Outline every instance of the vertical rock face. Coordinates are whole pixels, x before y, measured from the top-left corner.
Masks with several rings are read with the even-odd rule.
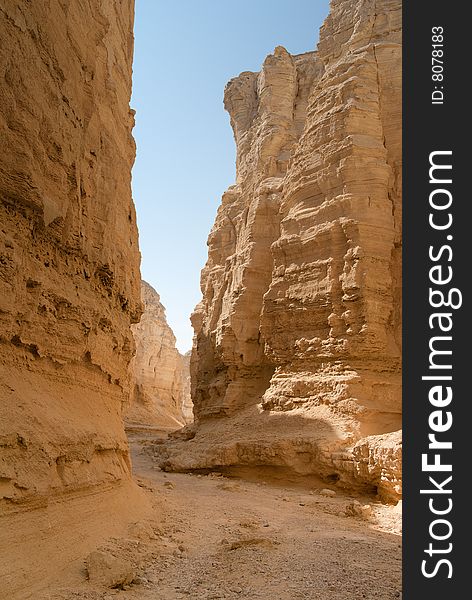
[[[225,192],[209,241],[209,258],[202,275],[203,300],[192,317],[196,335],[195,353],[192,362],[195,414],[197,418],[218,415],[228,415],[259,400],[268,386],[275,367],[265,351],[260,326],[263,297],[271,282],[273,265],[270,248],[280,232],[280,206],[283,182],[289,159],[300,134],[309,91],[314,80],[321,75],[321,65],[314,59],[314,52],[292,58],[282,46],[265,60],[261,73],[244,73],[229,82],[225,91],[225,107],[229,111],[237,145],[237,184]]]
[[[175,429],[187,422],[184,412],[188,413],[188,407],[183,404],[188,402],[189,392],[187,380],[188,372],[184,359],[175,346],[176,339],[166,320],[165,312],[158,293],[144,280],[141,284],[141,294],[144,311],[139,324],[133,326],[133,332],[136,344],[136,354],[132,362],[132,370],[134,381],[134,387],[130,409],[127,415],[127,420],[130,425],[149,425]]]
[[[191,397],[191,378],[190,371],[191,351],[187,351],[182,357],[183,365],[183,372],[182,413],[184,421],[187,425],[188,424],[194,421],[193,407],[193,403]]]
[[[374,485],[386,496],[399,494],[401,440],[396,432],[401,426],[401,256],[401,2],[397,0],[332,0],[331,12],[321,30],[318,51],[293,57],[280,46],[265,61],[260,73],[243,73],[228,83],[224,96],[237,144],[237,181],[223,197],[209,240],[209,258],[201,276],[203,297],[192,318],[196,335],[192,361],[192,390],[198,427],[191,458],[180,448],[168,447],[166,461],[177,468],[206,464],[281,464],[302,472],[316,472],[349,485],[357,482]],[[226,442],[204,447],[210,433]]]
[[[129,394],[128,364],[135,350],[130,324],[138,321],[141,313],[138,238],[129,178],[136,151],[131,133],[134,119],[130,109],[134,0],[75,2],[31,2],[4,1],[0,10],[1,47],[0,52],[0,125],[2,145],[0,164],[0,364],[0,503],[7,511],[20,502],[94,491],[130,480],[130,464],[122,420],[122,406]]]

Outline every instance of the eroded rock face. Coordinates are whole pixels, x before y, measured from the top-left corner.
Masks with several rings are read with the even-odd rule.
[[[141,313],[138,239],[130,181],[135,148],[131,132],[135,120],[130,109],[134,0],[118,2],[92,0],[87,3],[54,1],[48,2],[3,1],[0,13],[0,76],[0,122],[2,150],[0,161],[0,359],[0,507],[7,512],[31,506],[46,507],[49,500],[95,494],[130,483],[130,464],[121,408],[129,395],[128,365],[135,349],[130,324],[138,321]],[[25,584],[23,571],[14,584]],[[28,570],[28,560],[14,567]]]
[[[193,403],[191,397],[191,380],[190,369],[191,351],[187,351],[182,357],[183,365],[183,381],[182,404],[182,413],[184,421],[187,425],[188,424],[194,421],[193,409]]]
[[[131,426],[148,425],[176,429],[188,422],[189,402],[188,364],[175,346],[176,340],[172,330],[166,321],[165,308],[161,303],[159,294],[146,281],[141,282],[141,292],[144,311],[139,323],[132,327],[136,345],[136,353],[131,366],[134,382],[131,405],[127,415],[127,421]]]
[[[190,456],[179,444],[167,447],[164,463],[171,468],[226,464],[278,464],[292,467],[299,472],[317,472],[347,485],[364,484],[376,487],[386,496],[398,496],[400,479],[398,451],[384,453],[386,462],[395,454],[391,470],[386,463],[381,470],[366,467],[373,447],[378,458],[381,453],[381,436],[401,428],[401,11],[400,0],[334,0],[321,32],[317,51],[293,57],[280,46],[266,59],[260,73],[244,73],[229,82],[225,91],[225,106],[229,112],[237,146],[237,181],[224,195],[209,240],[209,258],[201,276],[203,297],[192,318],[196,336],[192,359],[192,393],[197,426]],[[375,444],[361,443],[368,436],[375,436]]]

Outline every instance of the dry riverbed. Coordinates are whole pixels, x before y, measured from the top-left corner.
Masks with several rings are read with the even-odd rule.
[[[135,477],[150,499],[154,513],[149,519],[133,524],[124,537],[109,539],[100,549],[100,557],[116,562],[112,567],[131,568],[132,583],[112,589],[86,579],[85,566],[77,564],[68,581],[44,593],[41,598],[52,600],[153,600],[191,599],[198,600],[223,599],[306,600],[394,600],[401,597],[401,559],[400,514],[398,508],[381,505],[370,498],[347,496],[338,491],[334,496],[324,495],[322,484],[303,487],[295,481],[285,485],[268,473],[261,472],[249,479],[228,478],[215,473],[207,475],[164,473],[154,465],[150,456],[145,451],[149,434],[136,432],[130,435]]]

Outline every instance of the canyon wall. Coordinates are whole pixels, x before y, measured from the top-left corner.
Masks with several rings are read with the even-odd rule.
[[[0,8],[0,124],[2,147],[0,162],[0,366],[0,499],[2,548],[8,548],[8,560],[2,562],[2,583],[14,598],[14,586],[23,586],[34,568],[46,579],[54,552],[69,560],[92,534],[94,515],[101,515],[96,529],[102,534],[119,520],[117,502],[121,490],[128,506],[138,507],[137,490],[131,482],[128,448],[122,421],[122,409],[130,393],[128,365],[135,349],[130,325],[139,321],[141,312],[138,237],[130,184],[135,147],[132,135],[134,116],[129,107],[132,71],[134,0],[91,0],[87,2],[6,0]],[[70,527],[70,544],[46,553],[44,539],[53,540],[73,503],[72,519],[83,522],[75,538]],[[36,508],[26,541],[35,535],[34,552],[26,559],[19,526],[9,534],[8,523],[20,518],[30,508]],[[113,516],[107,521],[100,509],[113,497]],[[93,498],[94,511],[76,503],[87,495]],[[56,510],[59,502],[65,502],[56,521],[47,509]]]
[[[194,419],[193,408],[193,402],[191,396],[191,376],[190,372],[191,350],[182,355],[183,367],[183,392],[182,413],[184,421],[187,424],[192,423]]]
[[[322,27],[317,51],[293,56],[280,46],[266,59],[259,73],[245,72],[228,83],[223,100],[230,116],[237,148],[237,182],[225,192],[208,243],[208,260],[201,277],[203,298],[192,317],[195,334],[191,371],[196,426],[186,434],[191,441],[170,443],[156,452],[165,468],[182,469],[228,465],[263,464],[287,467],[303,474],[316,473],[340,485],[369,487],[388,499],[398,498],[401,491],[401,326],[401,2],[397,0],[332,0],[330,14]]]
[[[132,327],[136,345],[136,355],[132,361],[131,368],[134,383],[131,404],[126,416],[126,420],[130,427],[149,426],[177,429],[187,422],[188,412],[188,404],[190,400],[188,361],[180,354],[175,345],[176,340],[172,330],[166,321],[165,309],[161,303],[159,294],[146,282],[141,282],[141,295],[144,311],[139,323]]]

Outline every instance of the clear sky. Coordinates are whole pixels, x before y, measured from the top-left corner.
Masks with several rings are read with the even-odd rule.
[[[280,44],[293,54],[314,50],[318,37],[318,30],[328,11],[329,0],[136,0],[134,68],[132,106],[137,112],[134,133],[137,145],[137,155],[133,173],[133,194],[136,206],[142,257],[142,277],[157,290],[166,309],[168,321],[176,336],[178,349],[183,352],[190,350],[193,332],[188,317],[200,299],[200,272],[207,258],[206,242],[223,191],[235,181],[235,148],[228,116],[223,107],[223,92],[226,82],[243,71],[259,71],[264,58]]]

